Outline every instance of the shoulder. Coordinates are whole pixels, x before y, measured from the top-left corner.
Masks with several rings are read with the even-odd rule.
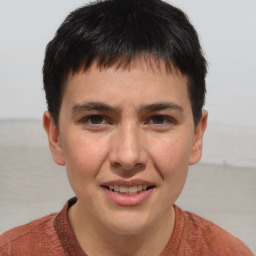
[[[202,253],[199,255],[224,255],[241,256],[245,255],[248,256],[253,255],[246,245],[240,240],[234,236],[217,225],[193,213],[189,212],[184,212],[185,225],[184,226],[184,233],[186,236],[186,242],[188,247]]]
[[[0,255],[26,255],[27,252],[34,253],[39,253],[44,250],[49,243],[58,243],[57,235],[54,226],[54,219],[57,214],[51,214],[44,217],[33,221],[24,225],[14,228],[3,233],[0,237]]]

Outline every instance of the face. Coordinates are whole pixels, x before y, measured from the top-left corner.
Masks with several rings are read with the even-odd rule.
[[[89,220],[95,226],[121,234],[134,234],[143,232],[156,225],[161,225],[169,216],[173,204],[181,193],[187,175],[188,165],[196,163],[201,158],[202,140],[207,118],[205,114],[195,129],[187,87],[187,77],[175,69],[170,73],[166,73],[164,68],[152,70],[142,63],[138,62],[129,70],[110,68],[99,70],[95,64],[88,71],[70,75],[62,102],[59,119],[58,129],[46,111],[44,118],[44,123],[49,139],[50,145],[55,162],[61,165],[66,165],[69,181],[78,199],[75,208],[80,217]]]

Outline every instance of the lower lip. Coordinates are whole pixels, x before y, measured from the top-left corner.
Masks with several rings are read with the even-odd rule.
[[[121,206],[135,206],[140,204],[144,202],[152,193],[154,189],[149,189],[145,191],[142,191],[135,195],[122,195],[112,191],[106,188],[104,188],[104,190],[108,198],[115,203]]]

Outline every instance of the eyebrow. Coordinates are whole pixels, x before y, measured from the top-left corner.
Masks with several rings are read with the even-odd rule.
[[[184,112],[184,108],[179,105],[175,104],[176,103],[166,102],[161,103],[163,102],[159,103],[153,103],[155,104],[146,105],[141,107],[141,111],[145,112],[149,111],[148,112],[152,111],[155,112],[163,110],[176,110],[180,112]]]
[[[116,112],[120,112],[120,108],[118,107],[113,107],[107,104],[100,102],[90,102],[86,103],[74,105],[72,108],[72,112],[75,114],[78,113],[82,111],[99,111]],[[174,103],[168,102],[161,102],[159,103],[155,103],[147,105],[142,106],[140,109],[141,112],[155,112],[165,110],[176,110],[180,112],[184,112],[184,110],[181,106]]]
[[[75,115],[77,112],[84,111],[101,111],[118,112],[119,110],[119,108],[113,107],[108,105],[104,103],[98,102],[89,102],[87,103],[74,105],[72,108],[72,111]]]

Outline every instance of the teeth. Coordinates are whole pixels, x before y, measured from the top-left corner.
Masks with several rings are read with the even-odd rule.
[[[142,185],[142,189],[145,190],[147,189],[147,185]]]
[[[143,191],[147,190],[148,186],[146,185],[142,185],[127,187],[125,186],[111,185],[109,187],[110,191],[111,190],[115,192],[116,192],[129,195],[134,195],[143,190]]]
[[[137,193],[137,186],[133,186],[131,187],[128,188],[129,193]]]
[[[122,193],[126,193],[130,190],[129,189],[128,187],[120,186],[119,191]]]

